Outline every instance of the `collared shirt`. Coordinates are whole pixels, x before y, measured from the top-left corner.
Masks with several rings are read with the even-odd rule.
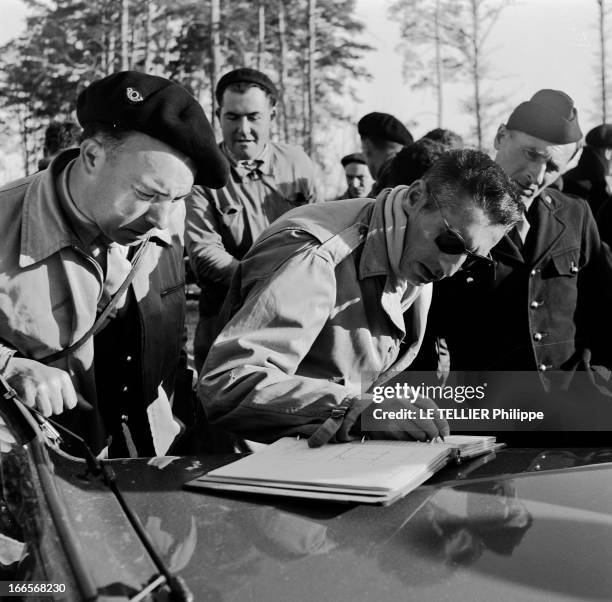
[[[270,152],[270,144],[265,144],[258,156],[249,160],[241,160],[235,157],[223,141],[220,146],[223,152],[229,160],[230,166],[242,181],[246,178],[257,179],[261,177],[262,169],[266,169],[264,163],[269,162]]]
[[[225,295],[226,288],[239,261],[264,229],[288,210],[306,204],[322,201],[317,182],[316,167],[301,148],[271,141],[264,149],[254,177],[231,157],[223,143],[220,148],[229,159],[231,166],[231,177],[226,187],[216,190],[195,186],[187,201],[186,244],[191,263],[203,292],[203,296],[209,295],[208,307],[211,313],[216,313]]]

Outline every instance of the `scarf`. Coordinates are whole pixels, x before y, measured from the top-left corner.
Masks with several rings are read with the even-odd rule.
[[[408,216],[403,208],[409,191],[409,186],[398,186],[392,189],[383,189],[378,198],[383,200],[383,224],[389,264],[391,271],[387,278],[383,295],[383,305],[385,305],[385,298],[397,294],[401,300],[402,311],[406,310],[421,292],[422,286],[409,283],[400,270],[400,264],[404,248],[406,232],[408,225]]]

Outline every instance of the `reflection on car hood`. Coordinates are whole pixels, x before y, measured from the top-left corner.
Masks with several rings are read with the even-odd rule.
[[[611,598],[612,578],[609,569],[612,553],[612,450],[509,450],[442,471],[436,478],[388,508],[248,496],[218,495],[182,490],[183,483],[231,459],[227,457],[119,460],[110,462],[122,491],[169,567],[184,578],[197,600],[262,601],[329,599],[339,602],[362,600],[396,601],[409,599],[430,600],[599,600]],[[146,558],[110,493],[98,481],[82,480],[83,466],[52,452],[58,488],[100,592],[123,580],[134,592],[157,572]]]

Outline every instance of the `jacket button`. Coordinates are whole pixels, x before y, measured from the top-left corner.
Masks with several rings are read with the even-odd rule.
[[[543,334],[538,332],[537,332],[533,335],[533,339],[537,342],[541,341],[543,337]]]
[[[530,272],[530,276],[532,277],[536,275],[537,274],[537,270],[536,269],[532,269]]]
[[[543,372],[548,370],[552,368],[552,366],[551,365],[547,365],[542,363],[538,365],[538,370]]]
[[[123,386],[122,391],[123,393],[127,393],[128,391],[128,386]]]
[[[127,355],[125,359],[127,363],[132,361],[132,357],[131,355]]]
[[[535,309],[536,309],[541,305],[544,303],[534,300],[530,302],[530,308]]]

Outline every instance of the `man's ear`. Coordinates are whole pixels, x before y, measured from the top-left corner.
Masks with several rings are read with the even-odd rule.
[[[99,172],[107,159],[107,153],[103,143],[94,137],[85,139],[81,144],[80,149],[80,158],[84,172],[88,175],[94,175]]]
[[[270,112],[270,117],[271,121],[274,121],[276,117],[277,113],[276,105],[273,105]]]
[[[509,130],[507,129],[505,124],[501,124],[498,129],[496,135],[494,139],[494,149],[499,150],[502,140],[509,135]]]
[[[406,196],[405,210],[412,212],[418,210],[427,202],[427,190],[425,182],[420,179],[412,183],[410,186]]]
[[[584,146],[577,144],[576,148],[572,156],[566,165],[563,169],[561,175],[563,175],[569,171],[577,166],[580,160],[583,150]]]

